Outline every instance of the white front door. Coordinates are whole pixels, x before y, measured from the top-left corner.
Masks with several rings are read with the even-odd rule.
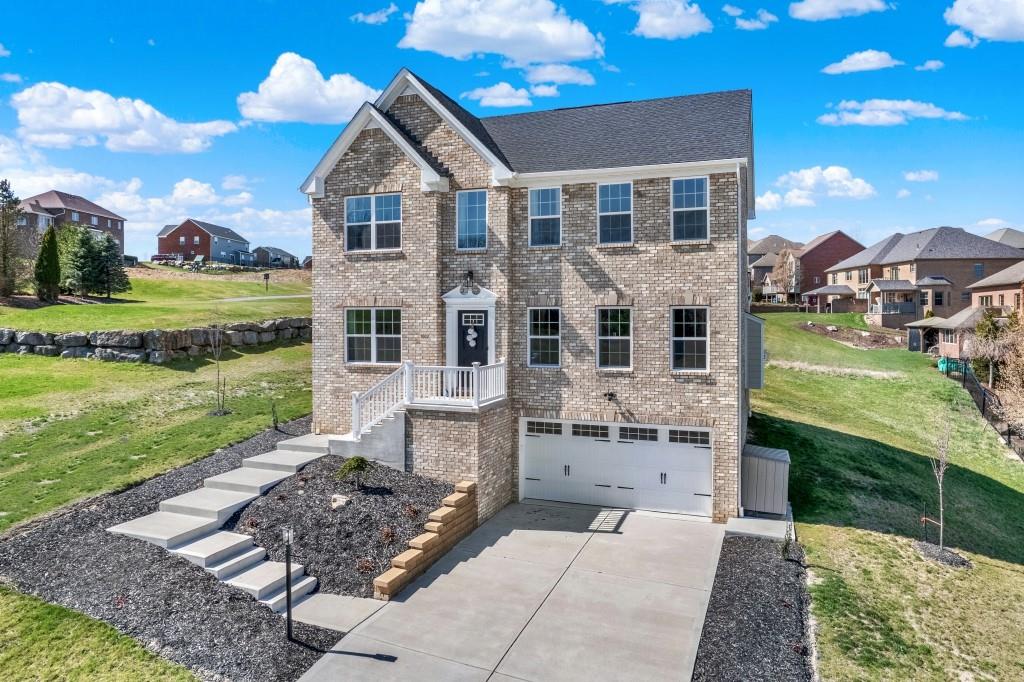
[[[712,512],[712,451],[710,430],[690,427],[521,418],[520,423],[520,497],[710,516]]]

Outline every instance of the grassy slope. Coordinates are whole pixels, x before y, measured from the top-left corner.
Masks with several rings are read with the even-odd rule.
[[[272,274],[269,290],[265,290],[261,274],[257,273],[245,277],[213,275],[191,278],[184,277],[179,273],[146,272],[132,277],[132,290],[119,296],[125,303],[86,305],[58,305],[35,309],[21,309],[0,306],[0,327],[40,330],[54,332],[126,329],[180,328],[218,322],[250,321],[285,316],[309,316],[311,308],[311,299],[299,298],[253,301],[223,302],[218,299],[260,296],[307,294],[311,292],[308,283],[301,281],[280,281]]]
[[[824,376],[770,367],[765,391],[754,392],[756,418],[751,424],[758,442],[790,449],[793,460],[789,495],[817,582],[812,586],[812,610],[818,624],[823,679],[1021,679],[1024,675],[1019,646],[1024,632],[1024,522],[1024,464],[1011,458],[956,384],[938,374],[925,356],[898,350],[861,351],[798,329],[806,314],[765,314],[770,357],[819,364],[903,371],[905,379],[889,380]],[[947,541],[972,559],[977,567],[969,572],[947,569],[921,559],[910,543],[920,532],[917,520],[922,512],[936,514],[935,484],[927,458],[947,423],[951,425],[951,467],[947,475]],[[815,316],[816,322],[853,326],[848,316]]]
[[[156,366],[0,355],[0,377],[3,381],[4,400],[0,402],[0,515],[0,529],[81,498],[118,488],[192,461],[218,448],[257,433],[269,425],[269,401],[274,398],[282,421],[310,412],[309,344],[255,349],[226,356],[220,368],[228,380],[230,416],[207,417],[212,405],[213,364],[202,360]],[[191,679],[189,672],[149,653],[133,639],[81,614],[0,588],[0,669],[3,679],[47,680],[70,679],[110,680]]]

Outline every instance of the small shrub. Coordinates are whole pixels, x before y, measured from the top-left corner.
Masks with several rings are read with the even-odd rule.
[[[406,504],[402,511],[403,516],[409,519],[415,519],[420,515],[420,510],[411,504]]]
[[[362,489],[362,477],[369,468],[369,461],[360,456],[355,456],[347,459],[335,474],[336,478],[345,481],[351,478],[355,478],[355,484],[357,489]]]
[[[385,546],[393,544],[397,537],[397,534],[394,528],[389,526],[380,527],[379,534],[381,541]]]
[[[375,566],[372,560],[365,557],[360,559],[356,563],[356,570],[361,574],[367,574],[372,572],[375,570]]]

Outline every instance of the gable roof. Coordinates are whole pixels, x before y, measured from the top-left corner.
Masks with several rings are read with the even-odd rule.
[[[905,292],[918,290],[915,284],[907,280],[872,279],[867,288],[867,291],[875,290],[882,292]]]
[[[846,237],[856,244],[864,248],[858,242],[847,235],[841,230],[834,230],[834,231],[819,235],[803,246],[798,255],[801,257],[806,255],[832,238],[838,235],[842,235]]]
[[[298,260],[297,257],[282,249],[270,246],[258,246],[254,250],[263,250],[268,252],[273,257],[284,259],[291,259]]]
[[[980,280],[965,288],[969,289],[982,288],[994,286],[1014,286],[1021,285],[1024,280],[1024,260],[1009,267]]]
[[[748,249],[748,254],[755,254],[778,253],[784,250],[798,250],[803,246],[801,243],[792,241],[778,235],[773,234],[765,237],[753,243]]]
[[[813,295],[823,296],[832,295],[843,297],[851,297],[855,295],[854,290],[848,286],[835,284],[837,285],[826,285],[802,294],[802,297],[807,297]]]
[[[1024,232],[1016,229],[1007,227],[996,230],[986,235],[985,238],[1012,246],[1020,249],[1024,249]]]
[[[242,242],[248,245],[249,241],[232,229],[192,218],[186,218],[182,223],[165,225],[158,234],[158,238],[166,236],[186,222],[191,222],[211,235],[234,241]]]
[[[124,221],[123,217],[104,208],[81,196],[55,190],[51,190],[25,199],[20,203],[25,209],[35,213],[41,213],[43,209],[50,213],[62,211],[78,211],[108,218]]]
[[[158,238],[166,236],[180,225],[174,224],[166,224],[158,233]]]
[[[899,242],[885,257],[882,264],[927,259],[993,258],[1024,259],[1024,252],[1017,248],[976,235],[959,228],[944,226],[905,235]]]
[[[895,245],[904,235],[900,233],[895,233],[826,269],[826,272],[836,271],[876,264],[880,264],[882,260]]]
[[[774,253],[766,253],[751,264],[750,267],[774,267],[778,261],[778,254]]]

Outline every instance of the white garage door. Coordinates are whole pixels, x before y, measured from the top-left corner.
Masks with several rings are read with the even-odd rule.
[[[524,419],[520,419],[520,480],[522,497],[596,505],[643,509],[710,516],[712,512],[712,451],[710,430],[690,427],[556,420]]]

